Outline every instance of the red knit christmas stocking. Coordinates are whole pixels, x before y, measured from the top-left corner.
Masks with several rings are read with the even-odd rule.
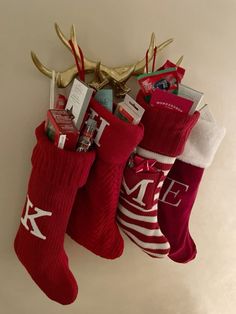
[[[68,259],[63,247],[64,237],[69,218],[77,189],[85,184],[90,168],[94,159],[94,152],[79,153],[61,150],[55,146],[49,141],[44,132],[44,124],[41,124],[36,130],[37,143],[33,151],[32,158],[32,170],[28,186],[28,191],[25,205],[21,219],[21,223],[14,242],[15,251],[20,261],[25,267],[33,279],[49,298],[62,304],[68,304],[74,301],[77,295],[78,289],[76,282],[68,266]]]
[[[112,259],[120,256],[123,251],[123,240],[118,229],[115,219],[122,177],[125,164],[128,158],[143,136],[143,130],[142,126],[132,125],[121,120],[112,114],[96,101],[92,99],[90,105],[91,112],[98,122],[98,128],[95,140],[97,147],[97,156],[91,171],[87,182],[83,189],[79,190],[73,209],[67,231],[70,236],[77,242],[98,255],[107,258]]]
[[[224,136],[225,130],[217,126],[215,122],[209,119],[210,115],[206,111],[201,113],[201,117],[193,129],[186,144],[184,152],[175,162],[162,188],[159,201],[159,223],[162,231],[168,239],[171,247],[169,257],[176,262],[185,263],[191,261],[196,255],[197,250],[189,231],[189,221],[192,208],[195,201],[204,170],[206,167],[210,166],[218,147]]]
[[[127,236],[148,254],[153,257],[163,257],[168,254],[170,247],[168,241],[162,233],[158,221],[158,202],[160,190],[167,174],[174,162],[176,157],[182,153],[186,141],[199,116],[199,112],[195,112],[192,116],[172,110],[153,107],[146,104],[141,93],[138,93],[137,101],[144,107],[145,111],[142,121],[144,125],[144,137],[137,149],[137,153],[130,168],[130,163],[125,169],[119,204],[119,209],[117,218],[120,226]]]

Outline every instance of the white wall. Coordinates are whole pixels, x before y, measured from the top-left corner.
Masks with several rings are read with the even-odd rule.
[[[51,0],[31,1],[24,0],[18,1],[0,0],[0,89],[1,107],[0,138],[1,148],[0,173],[0,312],[6,314],[54,313],[109,314],[151,313],[172,314],[210,314],[235,313],[236,273],[236,245],[235,190],[236,168],[236,123],[236,67],[235,63],[236,49],[236,0],[163,1],[155,0],[137,1],[133,0],[85,1],[74,0],[60,1]],[[79,42],[86,55],[93,59],[100,59],[108,65],[118,65],[133,62],[143,57],[148,45],[151,32],[155,32],[159,42],[171,37],[175,37],[175,42],[160,55],[159,64],[167,58],[177,60],[181,54],[185,55],[183,65],[186,69],[184,83],[204,92],[206,101],[210,106],[218,122],[227,127],[227,134],[211,168],[205,173],[191,219],[191,230],[198,247],[198,255],[195,261],[186,265],[180,265],[168,260],[152,260],[126,239],[124,256],[114,261],[109,261],[99,258],[66,238],[66,249],[70,259],[70,263],[79,285],[79,297],[74,304],[64,307],[49,300],[34,283],[18,261],[13,251],[13,242],[25,197],[27,181],[30,171],[30,157],[34,142],[34,128],[44,118],[48,104],[49,81],[34,68],[30,58],[30,49],[34,50],[47,65],[62,70],[72,63],[72,57],[60,43],[53,28],[54,21],[58,22],[66,33],[73,22],[76,26]]]

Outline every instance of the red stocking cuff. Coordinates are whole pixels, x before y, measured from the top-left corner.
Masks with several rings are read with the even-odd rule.
[[[31,158],[33,167],[38,176],[51,183],[60,186],[68,186],[72,185],[77,181],[78,187],[83,185],[86,182],[89,170],[93,162],[95,157],[95,151],[85,152],[75,152],[63,150],[55,146],[47,137],[44,130],[44,123],[43,123],[36,128],[35,132],[37,140],[37,143],[35,147]]]
[[[97,145],[97,153],[99,157],[105,161],[116,164],[119,164],[125,162],[134,149],[139,143],[143,136],[143,125],[133,125],[125,122],[121,120],[110,112],[99,103],[96,100],[92,99],[90,103],[90,107],[92,114],[98,122],[98,127],[97,134],[95,138],[95,142]]]
[[[144,136],[139,146],[150,151],[169,156],[175,157],[179,155],[183,152],[186,141],[192,129],[196,123],[199,117],[199,112],[196,112],[192,115],[168,109],[152,107],[145,102],[144,95],[140,91],[137,96],[137,101],[145,110],[142,120],[145,130]]]

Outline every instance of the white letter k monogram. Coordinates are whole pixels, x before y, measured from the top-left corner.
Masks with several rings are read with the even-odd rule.
[[[29,229],[29,227],[27,223],[29,219],[33,230],[30,230],[30,233],[37,237],[42,239],[45,240],[46,238],[47,237],[43,235],[39,229],[35,221],[35,219],[43,216],[51,216],[53,212],[45,211],[34,206],[30,200],[28,195],[27,194],[27,198],[26,211],[24,217],[21,218],[21,222],[28,231]],[[36,213],[32,214],[29,214],[29,209],[33,207]]]

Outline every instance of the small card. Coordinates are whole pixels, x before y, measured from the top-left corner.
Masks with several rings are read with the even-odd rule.
[[[68,98],[68,100],[65,109],[70,111],[74,117],[74,122],[78,130],[80,130],[80,128],[84,119],[85,114],[92,95],[94,90],[86,85],[86,84],[75,78]]]
[[[204,96],[204,94],[203,93],[193,89],[189,87],[182,84],[179,84],[178,96],[180,96],[184,98],[189,99],[193,101],[193,105],[189,113],[192,114],[193,114],[196,109],[200,106],[203,100]]]
[[[95,95],[94,98],[108,110],[111,112],[112,112],[113,106],[113,93],[112,89],[100,89],[102,90],[98,90]]]
[[[123,101],[124,102],[122,102],[118,104],[116,109],[115,114],[117,116],[121,119],[127,122],[135,125],[139,123],[143,115],[144,111],[145,111],[143,107],[138,104],[134,99],[127,94],[126,95]]]
[[[167,92],[159,89],[156,89],[152,95],[150,102],[151,107],[152,106],[157,106],[164,107],[168,109],[175,110],[181,112],[188,113],[190,112],[194,102],[193,101]]]

